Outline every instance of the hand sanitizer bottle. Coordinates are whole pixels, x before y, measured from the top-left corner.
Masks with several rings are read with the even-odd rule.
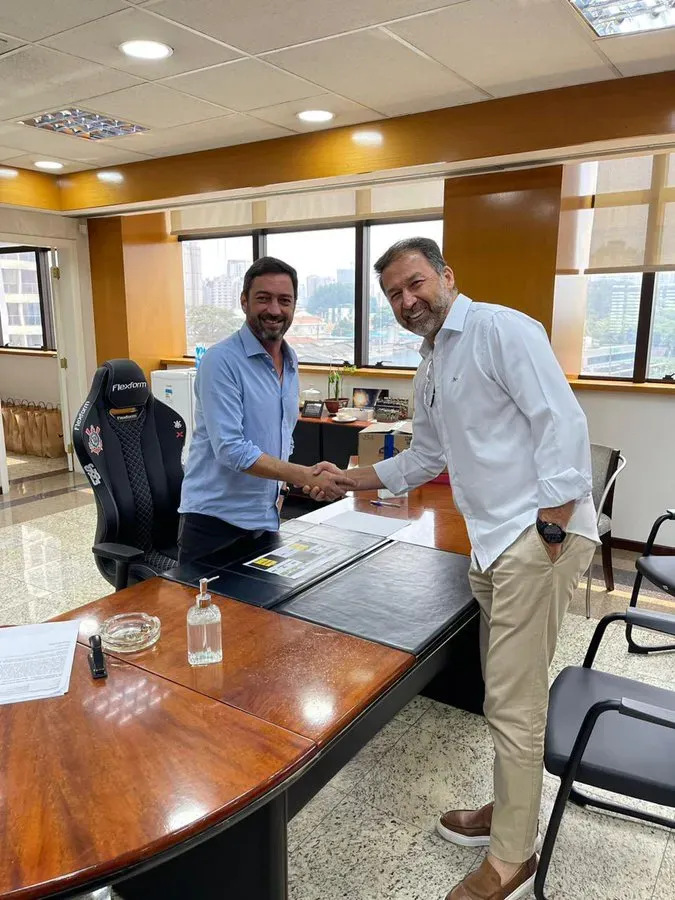
[[[215,579],[201,578],[199,584],[199,593],[196,597],[196,603],[189,608],[187,615],[187,631],[188,661],[190,665],[195,666],[205,665],[222,662],[222,639],[221,614],[218,606],[212,603],[211,595],[207,591],[208,582]]]

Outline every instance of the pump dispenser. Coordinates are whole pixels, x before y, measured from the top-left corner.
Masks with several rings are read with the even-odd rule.
[[[187,633],[188,661],[191,666],[198,666],[222,662],[222,639],[221,616],[219,607],[212,602],[211,594],[207,592],[207,584],[219,576],[215,576],[211,579],[201,578],[199,584],[199,593],[195,599],[195,603],[189,609],[187,615]]]

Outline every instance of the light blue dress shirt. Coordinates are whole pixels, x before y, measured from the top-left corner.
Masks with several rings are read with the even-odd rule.
[[[286,461],[292,452],[292,434],[299,415],[299,381],[296,354],[287,343],[283,344],[284,360],[283,379],[279,378],[271,357],[245,323],[238,332],[208,349],[201,362],[195,381],[195,425],[184,478],[179,512],[209,515],[248,530],[279,530],[279,516],[276,504],[279,494],[279,482],[253,476],[244,472],[265,453]]]
[[[411,448],[374,465],[378,476],[389,490],[399,495],[437,476],[447,464],[456,507],[464,515],[474,557],[483,572],[536,520],[538,510],[577,501],[567,531],[598,541],[593,502],[589,435],[585,417],[555,357],[543,326],[519,311],[497,305],[474,302],[459,293],[433,345],[425,340],[420,351],[424,358],[415,376],[415,408]]]

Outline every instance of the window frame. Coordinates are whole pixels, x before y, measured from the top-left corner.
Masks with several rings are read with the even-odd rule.
[[[610,381],[620,383],[651,384],[671,384],[672,380],[665,378],[648,378],[649,363],[654,322],[656,294],[656,277],[660,271],[671,271],[672,267],[668,266],[661,269],[640,270],[641,278],[640,298],[638,310],[638,318],[636,336],[636,345],[633,372],[631,376],[611,376],[580,373],[578,377],[582,380],[595,381]],[[620,270],[616,274],[623,274]],[[608,271],[606,274],[615,274]]]
[[[291,225],[268,226],[261,228],[204,235],[192,234],[178,236],[178,242],[243,237],[251,237],[253,244],[253,262],[267,254],[267,237],[272,234],[284,234],[353,228],[355,239],[354,320],[354,365],[360,369],[368,369],[379,372],[393,370],[416,372],[416,366],[386,365],[380,362],[373,365],[367,364],[369,340],[369,280],[367,276],[367,269],[370,263],[370,227],[380,225],[413,223],[431,221],[442,221],[444,217],[436,212],[415,215],[376,217],[317,223],[308,222]],[[299,359],[300,364],[330,370],[331,363],[312,362]],[[186,354],[185,358],[192,359],[191,355]]]
[[[35,258],[37,278],[37,289],[42,337],[42,347],[18,347],[6,343],[2,330],[2,324],[0,320],[0,350],[5,349],[35,352],[54,352],[56,348],[56,336],[51,301],[49,251],[45,248],[38,248],[31,246],[18,245],[16,246],[0,247],[0,256],[21,253],[32,253]],[[20,288],[22,280],[19,276],[18,285]]]

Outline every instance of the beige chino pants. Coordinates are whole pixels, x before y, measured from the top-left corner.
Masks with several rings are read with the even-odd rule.
[[[486,690],[484,711],[495,746],[494,799],[490,852],[499,859],[513,863],[522,863],[534,854],[542,790],[544,738],[548,703],[548,669],[554,654],[561,622],[580,579],[592,560],[596,544],[586,538],[571,533],[565,540],[560,556],[553,564],[536,529],[532,525],[483,573],[472,565],[469,576],[473,593],[480,606],[480,651]]]

